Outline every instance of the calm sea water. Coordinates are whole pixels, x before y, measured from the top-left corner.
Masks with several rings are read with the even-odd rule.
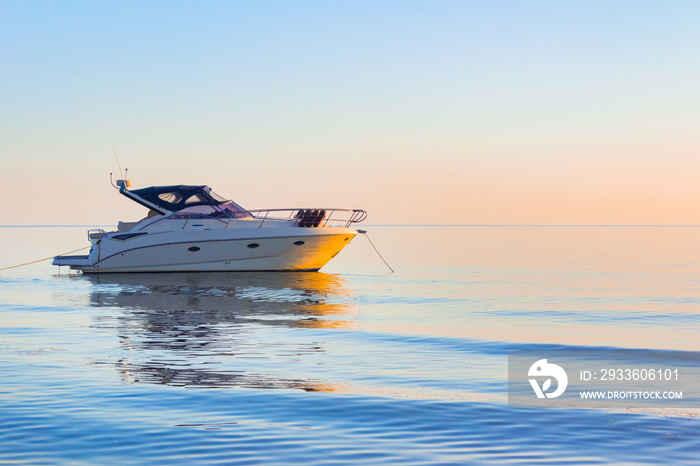
[[[512,408],[507,405],[507,352],[513,350],[623,348],[700,350],[700,228],[648,227],[367,227],[370,236],[397,273],[390,274],[364,237],[358,237],[320,273],[131,274],[99,276],[62,275],[47,262],[0,272],[0,464],[149,464],[697,464],[700,445],[698,410],[610,411],[591,409]],[[0,232],[0,267],[27,262],[87,245],[84,227],[1,227]]]

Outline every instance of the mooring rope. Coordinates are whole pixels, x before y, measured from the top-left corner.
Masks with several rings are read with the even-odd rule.
[[[361,230],[357,229],[358,233],[363,234],[368,240],[372,246],[375,251],[379,256],[385,264],[391,271],[392,273],[396,273],[395,272],[383,257],[374,244],[371,240],[366,230]]]
[[[11,266],[2,268],[0,268],[0,271],[5,270],[11,269],[33,264],[36,263],[45,261],[51,259],[52,259],[57,256],[55,255],[49,257],[21,264]],[[76,252],[81,251],[90,247],[92,246],[87,246],[85,247],[57,255],[67,255]]]

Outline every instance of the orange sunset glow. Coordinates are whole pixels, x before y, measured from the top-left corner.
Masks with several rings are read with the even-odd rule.
[[[4,199],[23,198],[7,206],[3,224],[110,224],[143,214],[118,196],[109,184],[109,172],[119,177],[113,146],[136,187],[173,184],[207,184],[248,208],[294,207],[305,203],[364,208],[373,224],[699,224],[696,174],[700,172],[698,119],[700,66],[696,58],[698,4],[676,3],[660,6],[525,2],[503,5],[455,2],[441,4],[385,2],[371,7],[363,4],[278,4],[274,12],[259,5],[181,5],[166,16],[152,4],[134,5],[130,13],[112,4],[92,4],[76,12],[56,4],[8,3],[0,7],[3,18],[12,18],[2,31],[4,70],[3,134],[0,144],[5,170],[0,192]],[[179,26],[193,16],[187,31],[184,35]]]

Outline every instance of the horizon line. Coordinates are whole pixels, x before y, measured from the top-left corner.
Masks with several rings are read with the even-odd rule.
[[[691,228],[700,227],[700,224],[368,224],[362,226],[375,227],[613,227],[617,228],[634,227],[664,227]],[[6,225],[0,225],[0,228],[21,228],[76,227],[114,227],[114,224],[66,224],[62,225],[56,224],[10,224]]]

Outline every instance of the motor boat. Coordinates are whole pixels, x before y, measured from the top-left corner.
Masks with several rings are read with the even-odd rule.
[[[356,209],[306,208],[246,210],[234,202],[218,195],[205,185],[188,185],[156,186],[131,190],[129,180],[118,180],[116,186],[123,195],[148,209],[147,216],[136,222],[119,222],[116,231],[107,232],[101,229],[87,230],[91,247],[88,255],[64,255],[53,258],[53,265],[66,266],[84,273],[149,272],[262,271],[317,271],[338,254],[359,232],[350,225],[363,221],[367,215],[364,210]]]

